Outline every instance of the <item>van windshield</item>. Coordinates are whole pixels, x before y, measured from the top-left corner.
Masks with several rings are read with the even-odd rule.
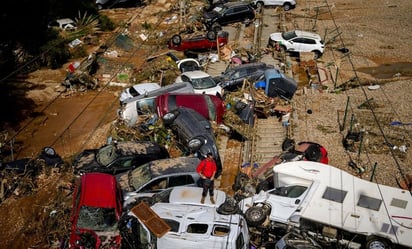
[[[296,198],[300,196],[305,192],[307,188],[306,186],[292,185],[290,186],[286,186],[278,187],[270,191],[269,194],[292,198]]]

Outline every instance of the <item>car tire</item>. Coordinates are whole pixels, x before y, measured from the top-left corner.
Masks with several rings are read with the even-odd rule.
[[[319,51],[316,50],[312,52],[314,53],[314,58],[315,60],[320,58],[322,55],[323,54]]]
[[[217,33],[222,30],[222,28],[220,24],[218,23],[213,23],[211,27],[211,30]]]
[[[366,247],[366,249],[390,249],[392,248],[389,242],[386,240],[382,238],[374,236],[370,236],[372,237],[367,238]]]
[[[207,39],[212,41],[216,40],[217,36],[217,33],[214,31],[208,31],[206,34]]]
[[[173,45],[179,46],[181,44],[182,40],[181,36],[179,35],[175,35],[172,37],[172,41]]]
[[[249,181],[249,177],[245,174],[244,173],[240,173],[236,176],[235,181],[235,182],[232,187],[232,188],[235,192],[239,190],[242,190],[246,185]]]
[[[245,211],[245,218],[249,226],[255,227],[260,225],[264,222],[266,218],[266,214],[263,208],[262,207],[254,206]]]
[[[234,202],[228,201],[226,201],[220,205],[217,209],[217,212],[220,214],[224,215],[228,215],[240,213],[240,209],[238,205]]]
[[[289,11],[291,8],[291,4],[290,3],[286,3],[283,5],[283,9],[286,11]]]

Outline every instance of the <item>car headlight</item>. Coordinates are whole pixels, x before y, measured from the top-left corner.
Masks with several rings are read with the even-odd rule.
[[[194,150],[196,150],[202,146],[202,141],[198,138],[193,138],[195,139],[191,139],[188,143],[188,145],[189,149]]]

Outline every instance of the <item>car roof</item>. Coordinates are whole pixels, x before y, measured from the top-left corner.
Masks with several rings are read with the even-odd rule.
[[[213,206],[217,207],[224,203],[226,199],[226,193],[220,190],[216,189],[214,190],[214,194],[215,204],[212,204],[209,199],[210,198],[206,198],[204,205],[199,202],[199,198],[202,194],[203,188],[198,187],[184,186],[177,186],[172,189],[170,193],[169,199],[169,203],[180,204],[202,205],[209,206]]]
[[[141,94],[161,88],[160,84],[159,83],[149,82],[144,82],[142,83],[136,84],[131,87],[135,89],[135,90]]]
[[[141,140],[143,141],[122,141],[117,143],[116,146],[112,144],[104,146],[104,147],[109,146],[115,146],[118,152],[119,152],[123,155],[138,155],[143,154],[143,155],[148,153],[147,150],[149,148],[161,148],[162,146],[155,142],[151,141],[147,141]]]
[[[124,102],[125,104],[135,102],[135,101],[143,99],[156,97],[165,93],[172,92],[184,92],[193,93],[194,91],[193,86],[188,82],[178,82],[180,83],[175,83],[161,87],[161,88],[151,91],[146,94],[137,96],[129,99],[126,99]]]
[[[83,205],[95,207],[116,207],[117,185],[116,178],[112,175],[107,174],[103,173],[98,173],[94,172],[92,173],[87,173],[81,176],[81,192],[82,199],[79,205]]]
[[[178,220],[180,223],[185,224],[184,220],[191,220],[196,223],[204,222],[205,223],[224,222],[225,224],[236,225],[240,223],[241,215],[236,214],[232,215],[224,215],[217,212],[215,207],[211,207],[199,205],[180,205],[168,203],[162,203],[160,202],[155,204],[151,207],[161,218],[166,219]]]
[[[159,176],[170,174],[189,172],[196,172],[197,165],[199,164],[200,160],[196,157],[176,157],[178,158],[173,158],[161,159],[152,161],[149,163],[150,167],[150,170],[152,174],[152,178]]]
[[[224,6],[229,7],[237,6],[241,6],[245,5],[250,6],[250,3],[248,2],[244,2],[238,1],[240,2],[228,2],[224,4]]]
[[[207,73],[203,71],[199,70],[196,70],[192,71],[188,71],[181,74],[184,75],[192,79],[203,78],[211,76]]]
[[[321,39],[320,35],[317,34],[312,32],[297,30],[295,30],[296,35],[300,37],[307,37],[315,39],[321,40]]]

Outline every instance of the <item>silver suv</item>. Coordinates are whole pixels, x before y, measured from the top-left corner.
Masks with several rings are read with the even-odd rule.
[[[287,11],[295,7],[296,3],[296,1],[294,0],[255,0],[251,2],[256,8],[260,8],[264,6],[282,6],[285,11]]]
[[[319,34],[306,31],[296,30],[292,30],[294,31],[271,33],[269,39],[268,46],[277,47],[286,51],[293,52],[313,52],[315,55],[315,59],[319,58],[323,54],[324,50],[324,43]]]

